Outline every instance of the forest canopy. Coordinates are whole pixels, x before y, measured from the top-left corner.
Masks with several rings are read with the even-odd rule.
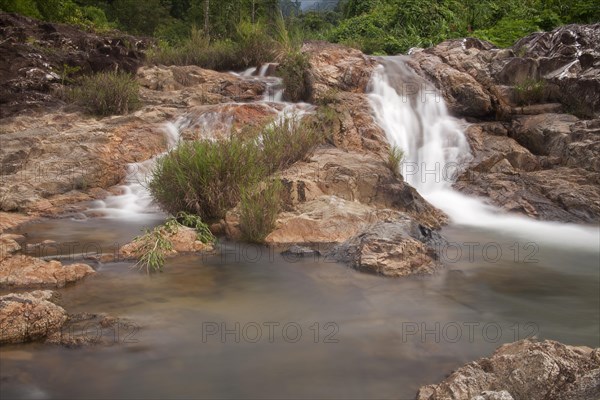
[[[168,45],[176,45],[186,40],[195,27],[212,40],[237,40],[239,24],[246,22],[270,27],[279,15],[284,16],[288,27],[299,33],[303,39],[319,39],[346,44],[371,54],[393,54],[407,51],[410,47],[428,47],[446,39],[470,36],[488,40],[501,47],[510,46],[517,39],[535,31],[550,30],[559,25],[573,23],[594,23],[600,21],[600,9],[595,0],[435,0],[183,0],[0,0],[0,10],[18,13],[43,20],[72,24],[88,29],[99,31],[117,29],[136,35],[151,36]]]

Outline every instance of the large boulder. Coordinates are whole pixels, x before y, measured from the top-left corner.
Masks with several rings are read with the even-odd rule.
[[[317,101],[323,97],[327,92],[336,91],[359,93],[364,93],[370,80],[373,70],[377,64],[374,58],[366,56],[358,50],[347,47],[341,45],[318,41],[304,44],[302,51],[308,54],[310,65],[311,76],[313,81],[311,91],[313,101]]]
[[[328,254],[330,258],[347,263],[359,270],[391,277],[403,277],[411,275],[426,275],[434,273],[439,266],[437,251],[442,240],[437,233],[417,223],[413,220],[400,214],[395,218],[390,218],[370,225],[359,233],[331,250]]]
[[[600,348],[594,348],[569,346],[550,340],[539,342],[523,340],[514,343],[506,344],[498,348],[491,357],[472,362],[458,369],[442,382],[438,384],[421,387],[417,395],[417,400],[437,400],[494,399],[511,400],[564,400],[597,399],[600,392]]]
[[[0,344],[5,344],[20,343],[42,339],[56,331],[60,330],[67,319],[67,315],[64,309],[50,301],[55,293],[48,290],[35,290],[37,291],[22,293],[13,293],[0,297]]]

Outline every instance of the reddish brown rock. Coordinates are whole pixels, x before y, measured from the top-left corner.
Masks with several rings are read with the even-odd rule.
[[[19,343],[42,339],[48,335],[59,330],[67,319],[66,311],[50,301],[54,294],[51,290],[37,290],[36,291],[23,293],[13,293],[0,297],[0,344]]]
[[[569,400],[598,398],[600,391],[600,348],[593,349],[582,346],[567,346],[556,341],[546,340],[540,343],[528,339],[517,342],[503,345],[497,349],[491,357],[478,360],[460,368],[439,384],[421,387],[416,400],[456,400],[490,398],[490,392],[505,392],[509,394],[508,400]],[[503,400],[507,398],[505,394]]]

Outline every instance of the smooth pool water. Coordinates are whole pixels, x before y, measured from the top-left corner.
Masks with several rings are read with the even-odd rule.
[[[0,393],[2,398],[376,398],[412,399],[421,385],[438,382],[459,365],[490,354],[498,345],[534,335],[575,345],[600,346],[600,257],[598,252],[541,245],[536,248],[502,235],[470,227],[453,225],[442,230],[450,245],[440,250],[446,266],[437,276],[406,279],[392,279],[360,273],[346,266],[314,257],[294,259],[261,247],[221,241],[218,254],[208,256],[186,255],[168,260],[163,272],[148,276],[130,267],[131,263],[97,264],[99,274],[61,290],[60,304],[70,313],[85,312],[106,313],[129,320],[116,331],[106,327],[101,333],[113,339],[101,345],[74,349],[38,343],[0,347]],[[130,222],[102,219],[79,221],[64,219],[31,224],[21,228],[31,242],[52,238],[60,242],[93,242],[105,247],[130,240],[142,228]],[[492,251],[499,248],[503,256]]]

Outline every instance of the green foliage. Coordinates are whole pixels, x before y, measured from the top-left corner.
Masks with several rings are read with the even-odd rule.
[[[277,170],[286,167],[309,154],[323,138],[309,124],[291,117],[267,127],[253,135],[252,139],[244,140],[237,136],[231,136],[228,140],[220,141],[203,140],[183,143],[158,161],[153,173],[149,188],[153,196],[164,209],[174,214],[183,211],[199,215],[203,220],[210,221],[223,218],[227,210],[235,206],[241,198],[243,188],[257,186],[259,182]]]
[[[491,42],[500,47],[507,47],[512,45],[517,40],[531,33],[539,30],[538,26],[532,20],[514,19],[504,18],[491,28],[484,30],[480,30],[473,32],[474,36]]]
[[[60,70],[59,69],[59,74],[61,78],[61,84],[63,85],[73,83],[73,80],[71,79],[72,75],[77,73],[81,68],[80,66],[71,66],[65,63],[63,63],[63,64]]]
[[[324,135],[322,130],[307,121],[300,120],[294,116],[290,116],[278,122],[268,125],[262,132],[260,136],[261,156],[261,162],[267,169],[268,174],[284,169],[296,162],[304,159],[313,152],[317,145],[324,141]]]
[[[293,28],[298,39],[325,39],[353,46],[371,54],[393,54],[405,51],[414,46],[427,47],[446,39],[472,35],[489,40],[501,46],[508,46],[518,38],[541,29],[549,30],[563,23],[594,23],[600,21],[600,8],[595,0],[440,0],[434,2],[425,0],[341,0],[337,6],[303,12],[297,0],[22,0],[0,0],[0,9],[50,21],[74,24],[87,29],[105,30],[115,27],[134,34],[154,36],[167,44],[161,58],[177,63],[188,59],[201,66],[217,65],[221,69],[234,69],[257,65],[259,60],[269,59],[271,52],[281,51],[270,37],[274,37],[286,54],[291,52],[278,37],[280,20],[285,22],[286,29]],[[189,37],[192,26],[205,27],[211,45],[200,54],[190,47]],[[208,4],[208,20],[204,13]]]
[[[37,7],[36,0],[0,0],[0,10],[8,12],[12,12],[21,14],[29,17],[38,18],[42,18],[41,14]]]
[[[223,218],[226,211],[234,206],[240,198],[240,186],[249,182],[257,182],[264,175],[263,168],[260,164],[258,147],[250,143],[246,143],[236,136],[224,141],[215,141],[205,140],[183,143],[158,161],[149,186],[151,193],[164,209],[172,213],[184,211],[199,215],[204,220],[211,221]]]
[[[522,83],[515,85],[514,90],[515,88],[516,99],[517,103],[521,105],[528,105],[541,102],[544,98],[545,92],[545,81],[541,80],[528,79]]]
[[[66,23],[78,26],[85,29],[105,30],[113,27],[108,21],[103,10],[97,7],[91,6],[80,6],[75,2],[71,0],[0,0],[0,10],[22,14],[31,17],[54,22]]]
[[[157,272],[161,270],[164,264],[166,254],[172,250],[172,244],[168,237],[172,232],[170,227],[160,226],[150,230],[146,229],[144,235],[135,238],[133,242],[139,244],[138,251],[140,255],[138,262],[134,265],[141,269],[145,269],[148,274],[152,271]]]
[[[263,243],[266,237],[275,227],[276,219],[281,207],[281,197],[283,186],[280,180],[272,180],[258,187],[244,187],[241,192],[240,209],[240,229],[244,240],[254,243]]]
[[[392,171],[395,176],[400,176],[400,170],[399,168],[404,158],[404,151],[396,145],[394,145],[389,148],[388,157],[386,161],[387,167]]]
[[[166,255],[174,249],[170,237],[175,234],[181,226],[189,227],[195,229],[197,233],[197,239],[206,244],[210,243],[214,243],[216,239],[207,225],[196,215],[180,212],[174,217],[169,217],[163,224],[158,226],[151,230],[145,229],[144,234],[135,238],[133,242],[138,245],[136,252],[139,256],[138,261],[135,266],[141,269],[145,269],[147,273],[161,271],[164,264]]]
[[[263,63],[268,62],[273,60],[275,56],[275,43],[270,37],[267,30],[266,25],[259,23],[252,23],[243,21],[238,24],[236,33],[237,55],[239,59],[239,65],[244,67],[253,66],[259,66]]]
[[[134,77],[127,73],[116,71],[102,72],[82,77],[77,86],[71,90],[69,97],[74,101],[86,108],[90,113],[102,116],[117,114],[125,114],[139,107],[141,103],[139,99],[139,86]]]
[[[201,241],[201,242],[206,244],[213,243],[217,240],[210,230],[207,224],[203,222],[201,218],[197,215],[191,214],[184,212],[179,212],[175,217],[170,219],[171,221],[175,221],[180,225],[195,229],[197,233],[197,240]]]
[[[119,28],[131,33],[141,35],[153,35],[156,29],[162,21],[168,18],[168,11],[163,5],[161,0],[114,0],[109,7],[109,14],[112,19],[118,23]]]
[[[228,40],[216,40],[211,42],[209,38],[205,36],[203,32],[195,27],[191,28],[189,37],[177,43],[162,42],[159,47],[148,53],[147,61],[152,64],[177,65],[197,65],[207,69],[220,70],[236,70],[259,65],[272,60],[275,56],[275,43],[267,34],[265,27],[259,24],[251,24],[244,22],[239,25],[236,41]]]
[[[307,100],[310,95],[310,76],[309,72],[310,64],[306,55],[299,51],[294,51],[285,55],[281,60],[277,70],[278,75],[282,78],[285,90],[284,93],[287,98],[291,101]]]

